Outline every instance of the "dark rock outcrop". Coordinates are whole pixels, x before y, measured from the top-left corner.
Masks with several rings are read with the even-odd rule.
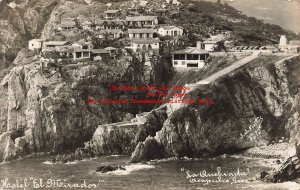
[[[129,155],[134,149],[136,145],[135,141],[134,143],[135,136],[138,130],[138,126],[136,124],[134,125],[121,125],[123,124],[117,125],[103,125],[98,127],[91,140],[89,141],[89,145],[94,154],[98,156],[111,155]]]
[[[49,159],[48,161],[52,163],[53,164],[60,164],[67,163],[75,161],[75,157],[74,154],[60,154],[56,155],[56,156]]]
[[[95,156],[114,155],[131,155],[134,150],[139,143],[144,141],[148,137],[154,137],[157,131],[161,130],[161,129],[166,118],[167,118],[165,110],[154,110],[150,112],[138,115],[137,117],[131,120],[131,122],[119,123],[98,126],[92,138],[89,142],[85,143],[85,148],[91,150]],[[152,153],[155,155],[155,152]]]
[[[288,181],[294,180],[298,178],[300,178],[300,161],[298,157],[294,156],[289,158],[282,164],[280,168],[274,171],[268,173],[268,172],[263,171],[261,177],[262,180],[269,182],[278,183],[282,183]]]
[[[167,118],[166,110],[164,109],[160,109],[162,110],[154,110],[149,113],[140,116],[138,115],[136,119],[143,121],[139,121],[143,123],[144,124],[139,124],[139,128],[137,133],[135,139],[136,144],[140,142],[141,142],[145,141],[148,136],[154,137],[157,134],[155,133],[159,131],[162,129],[163,125]]]
[[[97,172],[105,173],[114,171],[119,170],[126,170],[124,167],[120,166],[101,166],[97,168],[96,171]]]
[[[130,162],[134,163],[144,161],[163,158],[163,150],[154,138],[149,136],[146,139],[144,142],[140,142],[137,146],[135,150],[132,155],[131,161]]]

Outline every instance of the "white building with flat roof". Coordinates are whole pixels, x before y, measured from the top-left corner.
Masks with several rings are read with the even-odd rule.
[[[158,34],[162,35],[163,36],[179,36],[183,35],[183,29],[182,27],[172,26],[163,26],[158,29]]]
[[[203,42],[204,48],[205,50],[211,52],[215,51],[218,46],[218,43],[222,41],[223,40],[215,38],[213,39],[209,39]]]
[[[42,43],[44,42],[40,39],[32,39],[28,41],[28,49],[34,51],[34,50],[38,50],[42,48]]]
[[[202,68],[205,66],[205,62],[208,58],[209,56],[209,52],[200,48],[201,47],[188,47],[188,48],[181,50],[176,51],[172,53],[172,64],[174,68]]]

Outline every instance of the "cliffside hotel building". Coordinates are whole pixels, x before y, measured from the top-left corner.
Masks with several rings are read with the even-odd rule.
[[[189,47],[185,49],[176,51],[172,53],[172,64],[174,68],[203,68],[205,64],[205,62],[208,58],[209,56],[209,52],[201,48],[201,43],[197,43],[197,47]]]

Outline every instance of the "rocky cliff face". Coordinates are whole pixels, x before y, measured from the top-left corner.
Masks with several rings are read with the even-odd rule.
[[[111,99],[132,99],[134,94],[123,92],[113,92],[109,90],[111,85],[129,85],[138,81],[142,81],[146,84],[151,84],[146,79],[156,79],[152,72],[144,74],[138,63],[129,62],[123,59],[116,63],[111,63],[107,65],[103,62],[93,63],[88,62],[75,65],[62,65],[50,64],[42,69],[40,61],[31,58],[31,64],[19,66],[12,69],[8,75],[2,80],[0,92],[1,94],[0,105],[1,118],[0,135],[0,161],[6,161],[24,155],[37,152],[57,152],[76,149],[78,147],[83,147],[84,143],[92,139],[102,146],[113,143],[113,137],[117,136],[116,130],[108,129],[103,132],[99,128],[93,138],[92,137],[98,125],[133,119],[132,114],[149,110],[152,108],[146,107],[125,105],[87,104],[88,99],[100,100]],[[123,139],[115,138],[118,144],[130,139],[129,147],[131,145],[130,154],[136,144],[134,136],[129,134]],[[114,146],[103,149],[102,153],[97,147],[95,153],[100,155],[103,154],[117,153]],[[122,146],[122,153],[130,152],[127,146]],[[105,137],[98,138],[96,134],[104,134]],[[140,97],[147,96],[147,91],[146,93]],[[145,69],[152,70],[150,66]]]
[[[14,68],[5,78],[2,82],[2,87],[1,92],[4,98],[1,107],[1,120],[2,124],[1,129],[1,141],[2,143],[0,160],[9,160],[22,155],[37,152],[43,152],[65,150],[80,146],[83,141],[87,141],[90,137],[97,125],[103,122],[107,122],[107,120],[98,117],[89,111],[84,99],[77,95],[81,90],[77,91],[72,88],[72,83],[67,83],[59,71],[52,70],[52,76],[48,78],[42,73],[38,65],[33,64]],[[78,72],[80,76],[80,80],[87,80],[88,77],[91,77],[93,66],[77,69],[71,72]]]
[[[155,110],[137,117],[131,120],[131,123],[126,122],[122,122],[113,124],[105,125],[98,126],[98,127],[90,141],[86,142],[84,149],[91,153],[91,154],[95,156],[114,155],[130,155],[135,149],[139,142],[145,141],[147,137],[151,137],[155,136],[156,131],[160,131],[163,126],[163,123],[167,117],[165,110]],[[139,120],[141,119],[145,119],[145,122]]]
[[[15,1],[5,0],[0,2],[0,26],[1,24],[0,33],[0,62],[2,62],[2,67],[4,63],[11,63],[17,54],[19,50],[27,46],[27,41],[33,38],[37,38],[40,33],[43,29],[45,24],[48,20],[49,16],[54,8],[57,4],[57,0],[37,1],[31,1],[19,0]]]
[[[148,138],[139,144],[132,156],[132,161],[135,162],[164,157],[181,157],[185,156],[194,157],[199,157],[233,152],[254,146],[265,145],[271,142],[277,142],[283,139],[293,144],[299,139],[299,111],[294,108],[298,106],[295,100],[299,91],[298,87],[300,78],[296,76],[300,71],[299,58],[295,58],[284,62],[278,62],[271,64],[252,64],[231,76],[222,79],[216,83],[207,87],[200,88],[188,94],[187,99],[203,99],[208,98],[213,100],[215,104],[208,106],[195,105],[187,106],[183,106],[172,110],[173,106],[169,106],[167,112],[169,116],[165,121],[161,130],[158,130],[154,138]],[[261,125],[254,124],[257,117],[263,118]]]

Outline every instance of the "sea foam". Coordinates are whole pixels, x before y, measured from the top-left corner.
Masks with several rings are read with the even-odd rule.
[[[107,172],[107,174],[118,175],[128,175],[133,172],[136,171],[140,170],[151,169],[155,168],[155,166],[146,164],[130,164],[132,165],[128,165],[124,166],[125,170],[123,170],[119,169],[111,172]]]

